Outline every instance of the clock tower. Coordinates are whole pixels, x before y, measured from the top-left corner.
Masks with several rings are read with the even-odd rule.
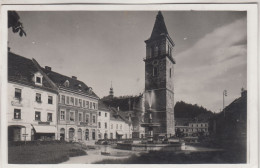
[[[149,39],[145,41],[146,45],[146,58],[144,59],[145,65],[145,112],[150,111],[151,113],[145,116],[145,121],[150,120],[150,122],[159,125],[153,128],[153,136],[157,137],[160,135],[172,136],[175,134],[174,113],[174,67],[175,61],[172,54],[174,43],[168,33],[164,20],[163,14],[159,11],[156,17],[156,20],[153,28],[152,33]]]

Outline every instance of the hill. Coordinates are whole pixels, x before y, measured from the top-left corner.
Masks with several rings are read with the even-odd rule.
[[[202,120],[207,120],[213,116],[214,115],[212,111],[208,110],[205,108],[196,104],[195,105],[186,103],[182,101],[178,102],[177,102],[174,108],[174,112],[175,118],[186,118]]]

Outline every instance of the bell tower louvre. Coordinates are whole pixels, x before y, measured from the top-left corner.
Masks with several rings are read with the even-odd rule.
[[[153,127],[154,137],[157,137],[161,135],[172,136],[175,134],[174,113],[174,67],[175,61],[172,55],[173,48],[175,44],[169,35],[167,29],[162,13],[159,11],[156,17],[156,19],[151,35],[149,39],[145,41],[146,45],[146,58],[144,59],[145,65],[145,111],[151,111],[150,118],[153,123],[157,123],[160,125],[157,127]],[[149,115],[144,118],[149,118]]]

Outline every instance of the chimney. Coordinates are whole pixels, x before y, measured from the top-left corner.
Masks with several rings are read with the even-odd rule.
[[[73,79],[77,80],[77,77],[76,76],[72,76],[72,80]]]
[[[243,87],[241,90],[241,97],[246,97],[247,96],[247,92]]]
[[[45,66],[45,69],[49,71],[51,71],[51,67],[47,66]]]

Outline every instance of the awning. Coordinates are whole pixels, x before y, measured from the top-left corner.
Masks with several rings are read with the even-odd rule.
[[[54,126],[37,126],[33,125],[34,129],[35,129],[36,133],[56,133],[57,131],[56,127]]]
[[[117,131],[115,132],[119,135],[123,135],[125,134],[121,131]]]

